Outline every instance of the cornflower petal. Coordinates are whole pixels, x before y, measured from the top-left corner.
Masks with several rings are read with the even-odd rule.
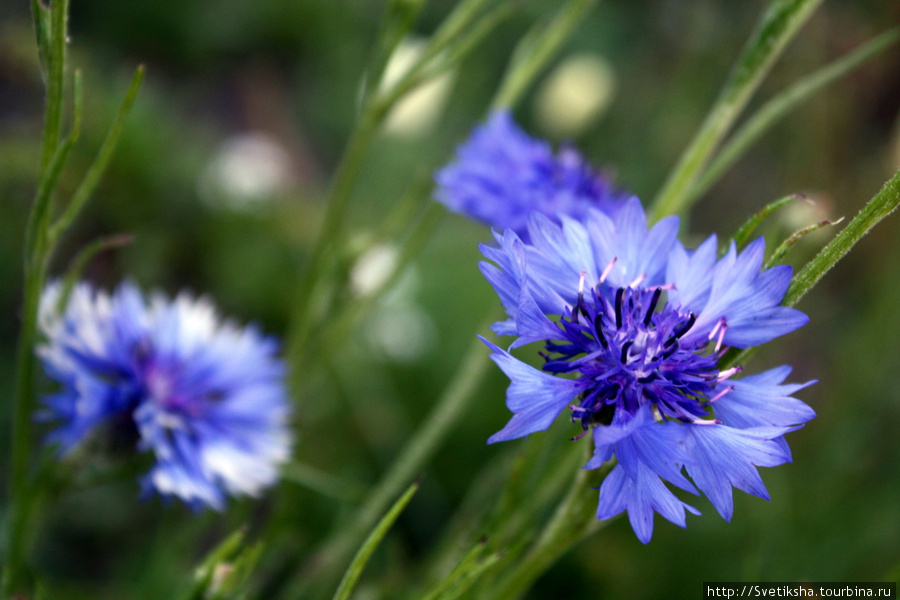
[[[742,348],[759,345],[797,329],[808,322],[808,317],[800,311],[780,305],[791,279],[792,267],[784,265],[761,271],[765,247],[764,238],[759,238],[749,244],[743,252],[737,253],[733,242],[725,256],[719,260],[713,271],[711,288],[707,302],[699,313],[693,331],[687,336],[687,340],[696,340],[707,334],[724,318],[727,328],[723,341],[726,345]],[[675,281],[676,288],[680,282]]]
[[[688,451],[696,461],[686,465],[687,471],[695,483],[707,496],[724,520],[730,521],[733,511],[732,486],[769,501],[769,495],[755,466],[772,467],[791,461],[789,457],[775,440],[797,427],[763,427],[740,429],[724,426],[708,426],[696,425],[688,428],[687,445]]]
[[[454,162],[440,170],[435,176],[435,199],[451,210],[501,230],[509,228],[528,241],[528,215],[537,212],[556,220],[563,215],[581,219],[589,209],[599,209],[611,214],[617,213],[627,195],[614,189],[606,179],[594,171],[574,148],[565,147],[555,154],[548,143],[530,137],[516,125],[509,111],[502,110],[493,113],[485,124],[476,128],[467,141],[458,147]]]
[[[488,443],[512,440],[539,431],[547,429],[563,410],[568,406],[569,402],[583,390],[586,384],[580,381],[558,378],[540,371],[520,361],[486,339],[478,336],[492,351],[491,358],[511,380],[507,393],[507,407],[515,414],[504,428],[489,438]]]

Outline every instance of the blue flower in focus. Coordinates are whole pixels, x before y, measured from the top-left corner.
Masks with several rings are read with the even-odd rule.
[[[276,481],[278,466],[289,458],[291,439],[288,426],[289,405],[283,382],[285,367],[277,356],[278,344],[255,329],[221,321],[210,302],[181,294],[172,301],[158,294],[146,302],[136,287],[124,283],[110,296],[83,283],[75,286],[65,306],[59,311],[61,287],[58,283],[47,287],[41,299],[41,328],[47,341],[37,349],[47,374],[61,384],[61,391],[47,397],[41,419],[57,423],[47,439],[68,453],[100,426],[110,426],[122,435],[136,435],[138,450],[152,453],[156,461],[143,479],[142,488],[167,496],[176,496],[190,505],[223,509],[226,494],[255,496]]]
[[[630,195],[615,190],[607,180],[594,171],[574,148],[564,146],[556,155],[547,142],[531,138],[516,125],[508,111],[498,111],[482,126],[475,129],[470,138],[458,148],[455,162],[436,173],[436,199],[452,210],[501,230],[512,229],[521,239],[528,240],[527,220],[530,213],[537,211],[555,220],[560,213],[580,220],[592,207],[614,215]]]
[[[649,229],[641,203],[633,197],[614,217],[592,209],[582,222],[562,215],[560,225],[537,213],[529,217],[527,242],[510,229],[496,236],[499,247],[482,246],[483,254],[495,264],[481,263],[482,271],[499,295],[509,318],[492,326],[496,334],[515,336],[512,347],[534,342],[544,343],[542,369],[531,367],[485,339],[494,360],[510,379],[506,404],[514,415],[505,427],[490,438],[489,443],[514,439],[546,429],[566,409],[585,435],[591,433],[596,450],[585,468],[597,468],[615,456],[617,463],[601,485],[597,518],[606,519],[625,511],[638,538],[646,544],[652,537],[654,512],[683,527],[686,511],[700,514],[678,498],[664,482],[691,493],[704,492],[724,519],[731,520],[733,487],[768,500],[768,493],[755,467],[774,467],[792,459],[783,436],[816,416],[813,410],[791,395],[808,384],[783,384],[791,369],[783,367],[735,380],[740,367],[725,369],[720,365],[726,349],[756,346],[803,326],[808,320],[802,312],[780,305],[792,277],[789,265],[761,270],[765,243],[759,238],[739,254],[733,244],[719,260],[715,235],[691,252],[677,240],[677,217],[665,218]]]

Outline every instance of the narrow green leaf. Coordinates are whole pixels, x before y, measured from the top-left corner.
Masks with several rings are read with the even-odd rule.
[[[515,2],[509,1],[488,12],[468,29],[460,34],[458,38],[441,53],[429,61],[422,61],[416,66],[412,67],[408,73],[381,99],[384,104],[391,106],[403,96],[424,83],[439,76],[458,65],[467,56],[501,23],[509,18],[514,12],[516,8]]]
[[[230,535],[211,551],[195,571],[193,582],[187,591],[181,596],[181,600],[202,600],[208,597],[218,565],[232,560],[240,551],[244,544],[246,532],[243,527]]]
[[[763,220],[776,210],[787,204],[799,199],[807,198],[801,194],[793,194],[779,199],[767,205],[761,210],[753,215],[744,223],[739,228],[732,238],[738,249],[742,247]]]
[[[763,268],[768,269],[781,263],[784,257],[787,253],[800,239],[813,232],[823,227],[838,224],[844,220],[843,217],[834,222],[827,220],[807,226],[796,231],[781,243],[772,254],[766,263]]]
[[[784,306],[794,306],[829,271],[853,248],[858,241],[883,219],[892,213],[900,203],[900,169],[884,185],[881,189],[845,227],[811,260],[794,276],[783,301]],[[759,348],[751,347],[726,357],[723,363],[726,368],[745,363]]]
[[[139,66],[136,70],[129,88],[116,116],[94,162],[88,170],[85,176],[62,215],[56,220],[51,229],[51,239],[55,240],[69,228],[90,198],[103,175],[110,161],[121,136],[126,121],[138,92],[144,73],[144,66]]]
[[[72,290],[79,279],[85,266],[99,253],[103,251],[128,245],[133,242],[134,236],[130,234],[120,234],[106,237],[95,240],[79,252],[71,263],[63,280],[63,288],[59,298],[57,310],[61,313],[67,304]]]
[[[247,598],[244,589],[261,557],[264,547],[262,541],[250,546],[242,548],[239,554],[230,561],[219,564],[213,574],[213,578],[207,596],[211,600],[233,600]]]
[[[473,584],[477,582],[480,576],[497,563],[503,556],[499,553],[493,553],[483,557],[487,544],[487,539],[482,539],[469,551],[452,571],[430,592],[421,598],[424,600],[454,600],[466,592]]]
[[[513,54],[508,69],[492,104],[494,109],[512,108],[525,91],[559,51],[577,26],[582,23],[586,13],[596,4],[597,0],[571,0],[563,6],[549,23],[539,22],[522,38]]]
[[[408,34],[425,4],[425,0],[389,0],[385,7],[385,11],[376,41],[374,45],[375,50],[373,59],[366,73],[363,85],[363,92],[361,96],[361,106],[366,106],[374,92],[381,84],[386,67],[391,56],[402,40]]]
[[[44,79],[46,85],[49,69],[48,62],[48,58],[50,43],[50,10],[39,0],[31,0],[31,4],[32,20],[36,39],[36,43],[39,53],[39,60],[41,68],[41,74]]]
[[[469,29],[478,16],[495,0],[462,0],[453,10],[442,23],[432,36],[417,66],[412,69],[421,68],[442,52]]]
[[[892,213],[900,203],[900,169],[885,184],[881,189],[845,227],[810,261],[794,277],[784,299],[784,305],[793,306],[842,258],[853,248],[858,241],[883,219]]]
[[[421,482],[416,480],[395,503],[376,526],[360,548],[346,572],[334,596],[334,600],[347,600],[352,592],[368,561],[390,528],[417,492]]]
[[[49,22],[39,17],[42,21],[38,28],[44,27],[49,23],[49,38],[47,47],[46,74],[45,80],[47,89],[45,104],[45,118],[42,143],[41,170],[46,170],[53,158],[59,144],[63,127],[65,75],[67,52],[67,25],[69,0],[59,0],[53,2],[50,8]],[[38,10],[33,12],[38,15],[46,15]]]
[[[808,99],[828,85],[849,73],[900,40],[900,28],[895,28],[862,45],[854,51],[802,79],[769,101],[761,108],[732,136],[703,173],[690,193],[690,198],[699,198],[714,185],[725,172],[775,123],[804,101]]]
[[[772,0],[750,38],[711,110],[692,141],[669,176],[653,205],[652,219],[657,220],[669,214],[684,214],[691,206],[690,191],[712,153],[727,133],[783,49],[823,0]]]

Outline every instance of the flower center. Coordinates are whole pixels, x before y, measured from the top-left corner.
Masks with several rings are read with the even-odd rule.
[[[732,373],[718,370],[719,354],[707,352],[708,340],[685,343],[683,336],[690,331],[696,320],[694,313],[683,313],[662,300],[663,288],[637,289],[631,287],[611,289],[601,284],[591,291],[588,298],[580,293],[576,306],[560,319],[561,342],[547,342],[543,370],[553,373],[576,373],[593,383],[582,395],[579,404],[572,406],[572,418],[580,420],[585,431],[592,425],[608,425],[614,421],[626,422],[643,406],[649,404],[658,420],[672,418],[688,422],[695,422],[709,415],[710,398],[717,383]]]

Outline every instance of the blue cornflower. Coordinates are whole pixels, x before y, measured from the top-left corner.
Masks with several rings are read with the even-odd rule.
[[[144,491],[178,497],[190,505],[224,508],[225,494],[254,496],[276,481],[278,466],[289,458],[291,438],[288,426],[289,405],[283,381],[285,367],[277,355],[278,343],[251,326],[242,328],[228,321],[221,322],[210,302],[182,294],[171,300],[158,294],[145,301],[137,287],[124,283],[111,296],[84,283],[76,284],[64,308],[59,306],[62,285],[55,283],[47,287],[41,299],[41,328],[47,341],[37,349],[48,375],[62,385],[60,391],[45,398],[41,419],[57,423],[47,438],[67,454],[100,426],[110,426],[119,436],[136,438],[138,450],[152,453],[155,462],[141,482]]]
[[[633,197],[614,217],[593,209],[582,222],[561,215],[559,225],[539,213],[529,217],[529,243],[509,229],[495,236],[500,247],[482,246],[483,254],[495,264],[481,263],[482,271],[499,295],[509,318],[492,326],[496,334],[516,336],[513,347],[537,341],[544,344],[542,369],[531,367],[485,339],[494,360],[510,379],[506,405],[515,414],[505,427],[490,438],[489,443],[517,438],[545,429],[567,408],[583,433],[592,433],[595,450],[586,468],[597,468],[615,456],[617,463],[601,485],[597,518],[607,519],[626,510],[637,537],[646,544],[652,536],[654,510],[676,525],[685,526],[685,510],[698,514],[695,508],[679,500],[664,482],[691,493],[703,492],[726,521],[732,516],[732,486],[768,500],[767,491],[755,467],[774,467],[792,459],[783,436],[816,416],[808,406],[790,395],[809,384],[782,384],[790,371],[786,366],[734,381],[740,367],[725,369],[720,365],[727,347],[753,347],[803,326],[808,320],[802,312],[780,305],[792,277],[789,265],[761,270],[765,243],[759,238],[738,254],[733,242],[724,256],[717,259],[717,239],[712,235],[694,251],[687,251],[676,238],[678,219],[670,216],[648,229],[641,203]]]
[[[509,111],[494,112],[487,122],[473,131],[470,138],[457,149],[456,161],[436,173],[436,199],[452,210],[501,230],[512,229],[522,239],[528,240],[527,220],[530,213],[536,211],[555,219],[559,213],[575,218],[584,218],[590,208],[601,209],[610,214],[617,212],[629,195],[614,189],[609,181],[593,170],[574,147],[564,146],[556,155],[547,142],[530,137],[516,125]]]

